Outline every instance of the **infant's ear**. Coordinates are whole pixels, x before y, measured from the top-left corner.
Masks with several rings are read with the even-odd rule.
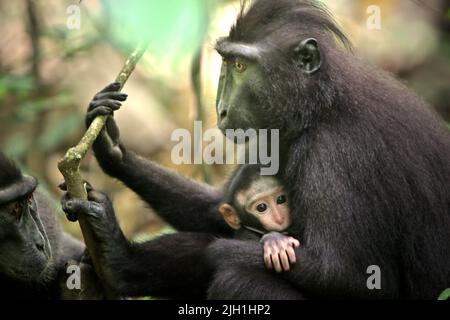
[[[236,230],[240,229],[241,227],[240,220],[234,207],[227,203],[225,203],[220,206],[218,210],[222,215],[226,223],[232,228]]]

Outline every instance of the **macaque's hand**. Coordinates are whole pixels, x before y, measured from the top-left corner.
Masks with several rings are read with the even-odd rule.
[[[127,99],[127,94],[119,92],[120,86],[119,82],[114,82],[106,87],[95,95],[89,104],[89,105],[85,119],[86,125],[88,128],[92,122],[96,117],[101,115],[108,116],[105,126],[97,138],[94,144],[94,150],[110,159],[110,161],[121,161],[123,156],[123,151],[121,147],[119,138],[120,136],[120,132],[113,118],[113,113],[121,107],[121,103]]]
[[[289,271],[290,269],[290,265],[296,263],[296,257],[294,249],[300,246],[299,241],[292,237],[284,235],[278,232],[270,232],[262,237],[260,241],[263,245],[264,251],[264,260],[265,266],[269,269],[275,269],[276,272]]]
[[[85,186],[89,200],[82,200],[74,198],[71,198],[67,190],[67,186],[65,182],[60,183],[58,187],[65,192],[62,197],[61,202],[62,208],[65,213],[68,220],[74,222],[78,220],[78,214],[84,214],[93,218],[97,218],[115,217],[112,202],[106,194],[94,190],[89,182],[85,181]]]

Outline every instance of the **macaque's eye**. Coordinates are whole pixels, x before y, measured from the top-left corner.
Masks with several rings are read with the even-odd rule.
[[[19,217],[21,213],[21,205],[19,201],[14,204],[14,208],[12,210],[11,214],[17,217]]]
[[[245,64],[237,60],[236,60],[234,64],[234,68],[235,68],[237,72],[241,73],[245,71],[247,67]]]
[[[265,203],[261,203],[256,206],[256,210],[260,213],[262,213],[266,211],[267,209],[267,205]]]
[[[26,198],[26,202],[30,205],[34,204],[33,203],[33,195],[31,194]]]
[[[278,196],[276,200],[277,204],[281,204],[286,203],[286,197],[285,195],[282,195]]]

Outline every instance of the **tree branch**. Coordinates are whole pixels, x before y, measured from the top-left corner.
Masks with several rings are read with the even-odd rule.
[[[87,193],[85,188],[84,181],[79,171],[80,164],[105,124],[107,116],[98,116],[91,124],[78,144],[74,147],[69,149],[63,158],[58,163],[58,167],[64,178],[67,186],[67,190],[71,197],[87,200]],[[94,240],[92,231],[87,223],[85,217],[79,216],[78,218],[85,242],[89,249],[95,270],[100,279],[104,279],[103,278],[99,262],[99,256],[95,250],[96,246]],[[124,66],[115,80],[121,84],[120,89],[122,88],[134,69],[137,63],[145,52],[146,46],[138,46],[132,54],[127,59]],[[105,285],[103,280],[106,298],[112,298],[116,296],[113,291]]]

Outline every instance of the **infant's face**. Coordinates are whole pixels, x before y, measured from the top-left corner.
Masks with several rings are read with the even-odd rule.
[[[256,217],[267,231],[283,231],[289,227],[291,222],[290,217],[290,212],[286,195],[283,188],[275,178],[263,176],[255,181],[245,190],[238,193],[236,200],[240,203],[245,205],[245,210]]]

